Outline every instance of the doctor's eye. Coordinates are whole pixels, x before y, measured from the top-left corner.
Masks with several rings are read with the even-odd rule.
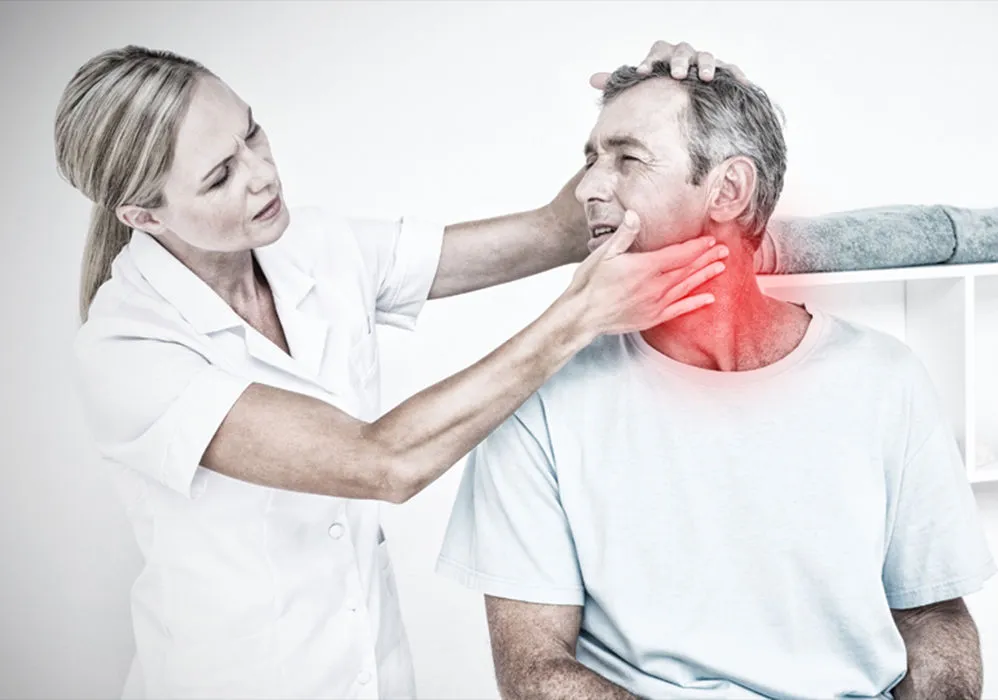
[[[210,185],[208,189],[210,190],[214,190],[218,188],[224,184],[228,179],[230,173],[228,164],[224,168],[223,174],[221,178]]]
[[[260,130],[260,125],[256,122],[248,134],[246,138],[247,141],[252,139],[257,136]]]

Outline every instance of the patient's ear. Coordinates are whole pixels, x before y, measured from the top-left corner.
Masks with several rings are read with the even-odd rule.
[[[736,156],[726,160],[717,167],[711,175],[710,192],[708,199],[708,215],[714,222],[723,223],[734,221],[749,208],[755,190],[757,175],[755,166],[752,160],[743,156]]]

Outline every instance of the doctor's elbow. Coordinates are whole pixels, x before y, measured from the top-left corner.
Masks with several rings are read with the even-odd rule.
[[[409,453],[392,444],[379,435],[376,426],[371,425],[366,437],[374,452],[369,462],[373,466],[368,473],[371,478],[370,489],[372,498],[395,504],[405,503],[425,488],[426,482],[418,478],[416,464],[417,460]]]
[[[397,456],[388,459],[384,464],[381,482],[382,500],[395,504],[401,504],[405,503],[422,491],[428,484],[429,480],[417,478],[412,460]]]

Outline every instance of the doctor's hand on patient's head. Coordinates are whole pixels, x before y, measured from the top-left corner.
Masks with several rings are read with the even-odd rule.
[[[674,45],[661,40],[654,43],[645,58],[637,67],[638,73],[646,73],[650,71],[653,63],[661,61],[668,63],[671,71],[671,77],[680,80],[687,78],[689,67],[695,65],[698,70],[698,77],[705,82],[712,80],[716,67],[723,67],[732,73],[740,80],[745,80],[745,76],[737,66],[719,61],[709,52],[695,50],[690,44],[684,42]],[[590,85],[598,90],[603,90],[611,73],[600,72],[590,76]]]

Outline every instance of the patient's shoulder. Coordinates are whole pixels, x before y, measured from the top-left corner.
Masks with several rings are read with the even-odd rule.
[[[836,315],[826,314],[828,326],[828,342],[840,350],[860,356],[866,361],[891,367],[908,362],[914,356],[911,347],[898,337],[884,330],[856,321],[846,319]]]
[[[563,425],[575,425],[577,419],[604,405],[609,397],[626,390],[622,382],[627,364],[632,361],[626,336],[610,335],[600,337],[581,350],[519,407],[510,419],[529,431],[544,445],[549,438],[553,421]]]
[[[545,398],[552,400],[559,399],[578,399],[585,395],[598,394],[608,389],[607,384],[620,380],[622,371],[631,360],[628,346],[625,335],[603,335],[578,352],[565,366],[543,385],[539,393]]]
[[[884,330],[835,316],[830,316],[826,347],[827,357],[834,361],[841,374],[849,377],[851,386],[865,387],[870,391],[882,396],[896,396],[899,392],[906,396],[915,387],[926,383],[927,373],[923,360],[906,341]]]

